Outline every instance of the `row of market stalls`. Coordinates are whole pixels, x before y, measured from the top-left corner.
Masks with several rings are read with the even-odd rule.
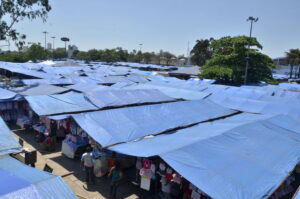
[[[0,183],[1,181],[0,196],[1,199],[12,198],[29,199],[27,198],[36,199],[42,199],[62,198],[68,199],[77,198],[71,189],[66,184],[61,177],[28,166],[16,159],[11,156],[22,151],[22,148],[15,138],[12,133],[6,125],[4,121],[0,118]]]
[[[300,130],[299,126],[300,116],[300,89],[298,85],[282,84],[275,86],[254,87],[254,86],[235,87],[220,85],[209,85],[207,81],[194,79],[186,81],[154,74],[128,67],[112,66],[97,64],[90,66],[83,65],[70,67],[39,66],[23,66],[28,70],[44,70],[40,73],[51,74],[51,79],[22,80],[27,86],[2,91],[8,96],[3,100],[13,101],[18,98],[18,112],[23,118],[18,117],[17,121],[25,123],[33,127],[36,132],[46,137],[63,130],[62,152],[69,158],[74,158],[80,149],[82,153],[85,146],[92,146],[101,163],[95,168],[95,172],[101,170],[105,156],[110,158],[115,151],[118,155],[135,161],[139,186],[147,191],[158,187],[165,191],[181,190],[176,197],[185,195],[190,198],[280,198],[295,191],[291,186],[298,185],[294,179],[300,176],[296,171],[300,156]],[[110,77],[114,71],[116,75],[115,82],[105,83],[98,81],[102,78]],[[59,79],[72,80],[67,84],[52,84]],[[86,79],[97,79],[98,82],[90,82]],[[88,76],[81,76],[80,70],[85,72]],[[63,78],[53,79],[54,76],[63,76]],[[72,78],[78,80],[73,82]]]

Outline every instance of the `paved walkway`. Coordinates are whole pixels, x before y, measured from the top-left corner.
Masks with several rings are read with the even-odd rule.
[[[35,142],[33,132],[27,133],[21,130],[15,130],[13,131],[17,139],[21,137],[24,141],[24,148],[33,149],[37,150],[37,159],[36,168],[43,170],[46,163],[53,169],[53,173],[61,176],[69,173],[74,171],[74,174],[69,175],[63,178],[74,192],[77,196],[88,199],[98,199],[109,198],[109,187],[110,183],[108,179],[105,177],[97,179],[96,185],[88,185],[83,182],[85,175],[79,165],[80,164],[79,160],[70,159],[64,156],[61,152],[61,143],[57,143],[56,151],[52,152],[45,152],[39,144]],[[136,199],[153,199],[157,197],[148,193],[135,187],[130,181],[130,177],[133,171],[127,170],[129,171],[125,171],[125,175],[123,181],[118,189],[117,198]]]

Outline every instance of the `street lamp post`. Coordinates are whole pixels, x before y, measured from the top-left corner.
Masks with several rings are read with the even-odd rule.
[[[55,42],[55,38],[57,37],[53,36],[51,38],[53,39],[52,43],[53,41],[52,46],[52,57],[54,61],[54,55],[55,47],[54,46]]]
[[[248,50],[246,60],[245,76],[244,83],[246,86],[247,82],[248,71],[249,65],[249,59],[250,59],[249,55],[250,43],[248,45]],[[251,16],[247,19],[248,22],[249,20],[251,24],[250,27],[250,40],[252,36],[252,32],[253,22],[257,22],[258,20],[258,18],[255,18]]]
[[[43,31],[45,32],[42,32],[45,36],[45,51],[47,48],[46,44],[47,38],[46,34],[47,36],[48,32],[47,31]]]
[[[142,48],[143,44],[142,43],[140,44],[139,45],[140,50],[139,48],[140,56],[140,60],[139,60],[141,64],[142,60]]]

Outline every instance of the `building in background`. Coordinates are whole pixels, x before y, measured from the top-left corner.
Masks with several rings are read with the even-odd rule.
[[[47,43],[47,50],[51,51],[52,49],[52,44],[51,43]]]
[[[69,45],[68,48],[68,58],[72,58],[73,54],[75,50],[78,50],[78,47],[75,45]]]

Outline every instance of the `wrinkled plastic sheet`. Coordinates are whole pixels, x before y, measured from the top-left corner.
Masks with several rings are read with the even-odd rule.
[[[189,125],[235,113],[235,111],[227,109],[210,102],[203,100],[196,101],[186,101],[158,104],[154,105],[140,106],[107,110],[73,115],[72,116],[80,127],[88,133],[95,140],[103,146],[106,146],[122,142],[130,141],[149,135],[157,134],[168,130]]]

